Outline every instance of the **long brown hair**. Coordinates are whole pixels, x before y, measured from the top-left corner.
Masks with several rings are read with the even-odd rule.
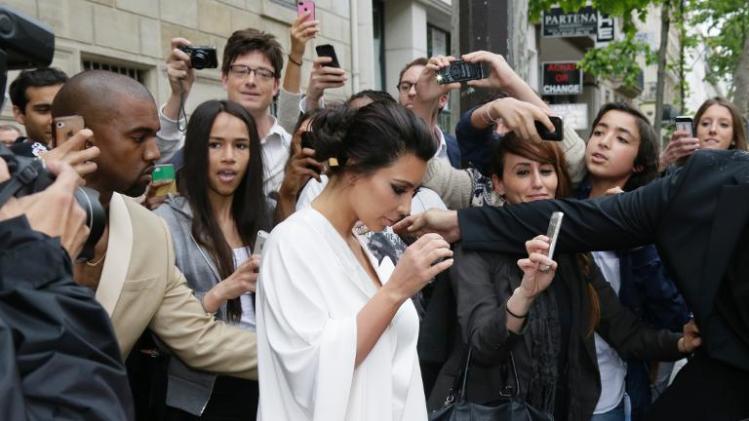
[[[491,163],[492,173],[502,179],[503,173],[505,156],[510,153],[544,164],[552,164],[557,175],[558,181],[555,197],[557,199],[568,197],[572,194],[572,187],[563,151],[556,143],[545,141],[536,141],[529,139],[522,139],[513,132],[509,132],[494,146]],[[593,273],[593,259],[589,253],[579,253],[576,260],[579,270],[586,282],[586,290],[590,303],[589,321],[587,335],[590,336],[595,330],[600,320],[600,304],[598,294],[589,281]]]
[[[695,131],[703,114],[707,111],[708,108],[714,105],[719,105],[724,107],[728,110],[732,117],[733,135],[732,143],[729,147],[729,149],[747,150],[747,136],[745,124],[745,121],[735,105],[724,97],[714,97],[707,100],[703,103],[695,114],[694,123]]]

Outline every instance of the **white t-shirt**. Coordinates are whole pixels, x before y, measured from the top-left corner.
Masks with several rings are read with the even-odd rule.
[[[625,389],[626,364],[612,347],[599,335],[595,333],[595,342],[597,358],[602,389],[594,414],[605,413],[617,407],[624,397]],[[619,259],[615,252],[607,251],[591,252],[595,262],[602,272],[606,280],[618,295],[621,285],[620,264]]]
[[[240,301],[242,313],[240,320],[240,328],[248,330],[255,331],[256,329],[255,311],[251,293],[247,293],[240,296]],[[251,254],[249,247],[241,247],[233,249],[233,257],[235,270],[237,268],[249,258]]]

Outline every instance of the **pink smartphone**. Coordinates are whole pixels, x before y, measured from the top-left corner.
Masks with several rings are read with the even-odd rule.
[[[315,5],[314,1],[307,0],[305,1],[298,1],[297,6],[298,16],[299,16],[307,12],[311,12],[310,19],[315,20]]]

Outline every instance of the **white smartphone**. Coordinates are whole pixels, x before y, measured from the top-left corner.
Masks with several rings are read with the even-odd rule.
[[[690,136],[694,137],[694,132],[693,119],[688,116],[679,116],[674,118],[674,122],[677,130],[684,131],[690,134]]]
[[[550,245],[547,256],[551,259],[553,259],[553,257],[557,241],[559,235],[564,214],[561,212],[554,212],[551,217],[546,236],[550,239]]]
[[[261,256],[263,251],[264,245],[269,236],[268,232],[261,230],[259,230],[256,237],[253,251],[253,255]]]

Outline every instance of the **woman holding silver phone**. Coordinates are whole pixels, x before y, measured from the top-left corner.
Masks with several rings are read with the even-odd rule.
[[[430,409],[440,409],[463,365],[467,346],[472,348],[472,364],[481,368],[472,371],[467,383],[466,396],[472,402],[488,404],[497,398],[497,393],[509,386],[517,387],[519,398],[536,409],[563,420],[590,420],[601,391],[593,332],[599,333],[622,355],[674,360],[693,349],[694,343],[668,331],[657,331],[647,328],[620,304],[615,293],[588,254],[547,256],[551,240],[545,236],[538,236],[526,242],[527,256],[465,251],[458,245],[455,249],[455,263],[450,273],[456,298],[461,337],[441,373],[429,399]],[[510,134],[497,145],[492,156],[494,189],[509,206],[520,206],[524,203],[570,196],[571,190],[562,152],[555,143],[530,141]],[[511,354],[517,369],[518,385],[506,374]]]
[[[259,251],[263,230],[269,230],[271,214],[262,189],[263,171],[259,136],[253,119],[241,105],[232,102],[212,100],[198,106],[188,122],[185,143],[185,164],[176,175],[180,195],[171,197],[155,211],[166,221],[173,239],[176,263],[207,312],[215,313],[216,317],[250,330],[256,330],[254,296],[260,262]],[[192,370],[173,357],[169,365],[169,381],[167,391],[167,420],[255,419],[258,399],[258,382]]]

